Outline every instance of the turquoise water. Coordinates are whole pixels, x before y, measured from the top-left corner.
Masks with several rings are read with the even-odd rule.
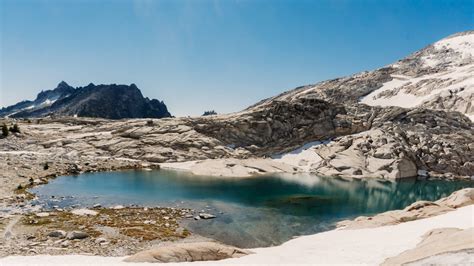
[[[336,178],[319,177],[314,175],[279,175],[250,178],[224,178],[196,176],[181,172],[161,170],[157,171],[134,171],[91,173],[74,176],[57,177],[48,184],[31,190],[39,196],[38,203],[51,207],[55,205],[65,207],[73,205],[87,207],[98,203],[104,206],[122,205],[161,206],[192,208],[198,213],[202,210],[217,215],[216,219],[195,221],[191,219],[182,222],[191,230],[201,235],[217,239],[223,242],[243,247],[259,247],[279,244],[295,236],[313,233],[331,229],[337,221],[363,215],[368,215],[395,209],[400,209],[418,200],[436,200],[464,187],[473,187],[474,183],[469,181],[411,180],[392,182],[381,180],[347,180]]]

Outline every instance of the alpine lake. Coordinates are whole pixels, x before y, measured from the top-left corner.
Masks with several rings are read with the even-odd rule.
[[[350,180],[332,177],[324,177],[308,174],[289,175],[285,174],[259,176],[248,178],[237,178],[198,176],[179,171],[165,170],[143,171],[132,170],[128,171],[89,173],[73,176],[62,176],[52,180],[47,184],[36,187],[29,190],[38,196],[36,203],[50,209],[54,206],[89,208],[96,204],[103,206],[132,205],[147,207],[173,207],[194,209],[196,214],[203,212],[215,215],[214,219],[184,219],[181,223],[193,232],[232,245],[244,248],[262,247],[277,245],[297,236],[311,234],[334,229],[336,222],[364,215],[372,215],[391,210],[403,208],[418,200],[426,200],[433,201],[446,196],[457,190],[468,187],[474,187],[474,181],[423,180],[409,179],[395,182],[386,180],[372,179]]]

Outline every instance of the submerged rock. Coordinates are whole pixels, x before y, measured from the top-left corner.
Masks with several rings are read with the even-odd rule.
[[[142,262],[155,263],[178,262],[207,261],[212,261],[232,258],[236,258],[251,254],[251,252],[234,247],[213,242],[197,242],[193,243],[182,243],[165,246],[145,251],[140,252],[125,259],[124,262]]]
[[[205,219],[211,219],[216,218],[216,216],[208,213],[200,213],[199,216],[200,218]]]

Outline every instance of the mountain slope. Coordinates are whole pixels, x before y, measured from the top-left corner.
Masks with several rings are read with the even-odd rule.
[[[371,105],[411,107],[420,106],[436,109],[458,111],[474,118],[474,75],[474,30],[449,36],[390,66],[395,71],[391,74],[392,80],[383,84],[383,86],[364,97],[360,102]]]
[[[474,172],[474,126],[468,116],[473,114],[473,63],[471,52],[473,31],[453,35],[423,49],[391,65],[375,70],[301,87],[264,100],[240,112],[218,116],[202,121],[196,121],[195,131],[215,138],[227,145],[248,150],[251,154],[283,158],[274,154],[290,152],[293,167],[320,174],[353,177],[380,177],[394,179],[415,176],[419,174],[440,175],[450,178],[454,176],[472,176]],[[297,150],[301,146],[316,141],[325,143]]]
[[[129,86],[125,85],[98,85],[90,84],[85,87],[80,87],[75,89],[62,81],[55,89],[41,92],[34,101],[25,101],[9,107],[4,108],[0,110],[0,116],[17,118],[22,117],[42,117],[51,115],[60,116],[97,117],[110,119],[133,118],[159,118],[171,116],[163,102],[153,99],[144,98],[139,89],[133,83]]]
[[[422,106],[433,109],[458,111],[474,119],[474,31],[467,31],[458,33],[443,39],[395,63],[373,71],[366,71],[351,76],[325,81],[312,85],[303,86],[262,101],[249,109],[275,101],[292,101],[298,98],[307,97],[314,97],[332,102],[349,104],[358,102],[373,106],[396,106],[408,108]]]
[[[0,117],[9,117],[24,112],[31,112],[42,109],[45,109],[51,106],[56,101],[67,97],[73,93],[75,89],[67,84],[67,83],[63,81],[58,84],[56,88],[52,90],[41,91],[37,96],[37,98],[33,101],[23,101],[11,106],[4,108],[0,109]]]

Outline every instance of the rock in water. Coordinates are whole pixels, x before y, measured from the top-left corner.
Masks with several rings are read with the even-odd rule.
[[[205,219],[211,219],[216,218],[216,216],[211,214],[205,213],[200,213],[199,216],[200,218]]]
[[[197,242],[193,243],[182,243],[165,246],[145,251],[140,252],[125,259],[124,262],[141,262],[156,263],[179,262],[206,261],[212,261],[232,258],[236,258],[251,254],[251,252],[233,247],[213,242]]]

